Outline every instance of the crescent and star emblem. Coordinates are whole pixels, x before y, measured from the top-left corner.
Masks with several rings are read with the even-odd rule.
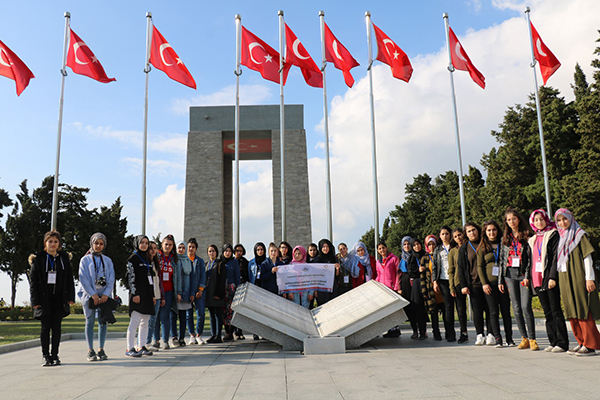
[[[77,56],[77,52],[79,48],[84,47],[88,47],[85,43],[81,41],[82,42],[76,42],[73,46],[74,55],[76,63],[81,65],[85,65],[89,63],[90,62],[82,62]],[[95,62],[97,62],[97,60],[95,56],[94,55],[92,61]]]
[[[300,43],[299,39],[296,39],[293,44],[292,48],[294,53],[296,57],[303,60],[311,58],[308,56],[301,56],[299,53],[299,51],[298,46],[302,43]]]
[[[455,53],[459,59],[464,60],[462,61],[468,62],[466,58],[462,56],[462,48],[459,42],[457,42],[455,46]]]
[[[338,47],[338,45],[337,40],[334,40],[332,44],[332,47],[336,57],[341,60],[343,61],[343,57],[339,54]]]
[[[170,66],[175,65],[172,63],[170,64],[166,62],[165,58],[163,53],[166,48],[171,48],[171,45],[168,43],[163,43],[165,44],[161,44],[159,48],[159,53],[162,61],[166,66]]]
[[[0,64],[10,68],[13,64],[11,63],[7,53],[4,48],[0,48]],[[5,57],[9,62],[10,63],[5,62],[4,59]]]
[[[230,143],[232,144],[227,145],[227,148],[231,150],[235,151],[235,143]],[[239,151],[244,151],[248,149],[249,148],[245,148],[247,147],[242,148],[243,145],[245,145],[245,143],[239,143]]]
[[[256,47],[260,47],[266,54],[266,51],[262,45],[260,43],[256,42],[253,42],[248,45],[251,60],[256,64],[262,64],[262,62],[258,62],[253,56],[253,49]]]
[[[393,56],[394,59],[398,59],[399,54],[395,49],[395,43],[389,39],[387,38],[382,40],[384,41],[383,42],[385,47],[388,54],[388,55]],[[394,51],[394,54],[390,53],[390,50],[388,46],[386,45],[389,43],[391,43],[393,47]]]
[[[536,47],[539,54],[544,57],[547,57],[547,55],[542,49],[541,44],[541,40],[538,38],[536,41]]]

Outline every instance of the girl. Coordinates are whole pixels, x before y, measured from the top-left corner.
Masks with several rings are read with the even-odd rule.
[[[114,266],[112,260],[108,257],[102,254],[107,244],[106,236],[101,233],[94,233],[90,239],[90,249],[86,255],[80,260],[79,271],[79,279],[80,283],[79,287],[78,294],[82,302],[86,323],[85,333],[88,346],[87,361],[105,360],[108,358],[104,350],[104,346],[107,332],[107,323],[101,323],[98,318],[98,335],[99,349],[97,355],[93,348],[93,338],[96,313],[99,312],[98,308],[90,308],[90,298],[96,307],[105,303],[111,296],[114,288],[115,278]]]
[[[185,346],[185,337],[186,323],[190,336],[189,344],[196,344],[196,333],[194,323],[194,312],[192,306],[196,299],[196,295],[203,292],[203,288],[199,291],[199,286],[197,269],[205,266],[197,262],[198,258],[196,257],[197,241],[192,237],[188,242],[187,246],[183,242],[184,253],[179,256],[179,277],[176,283],[177,305],[180,326],[179,329],[179,346]]]
[[[441,313],[445,326],[446,324],[446,315],[444,307],[444,300],[442,295],[439,291],[435,291],[432,278],[433,264],[433,256],[436,248],[438,247],[435,235],[428,235],[425,239],[427,253],[421,258],[420,267],[420,279],[422,295],[426,309],[430,315],[433,335],[435,340],[439,341],[443,340],[439,328],[439,316]]]
[[[572,213],[564,207],[555,212],[555,220],[557,224],[560,237],[557,249],[557,267],[561,297],[565,311],[565,316],[569,321],[578,345],[568,353],[580,356],[596,355],[595,349],[600,349],[600,335],[594,321],[600,318],[600,300],[598,296],[598,290],[595,283],[596,278],[591,255],[594,251],[586,233],[575,220]]]
[[[323,239],[319,241],[319,254],[316,262],[320,263],[329,264],[336,264],[336,276],[339,269],[339,265],[336,258],[333,244],[327,239]],[[333,288],[332,292],[323,291],[319,291],[315,292],[315,296],[317,301],[317,305],[322,305],[326,303],[333,298],[333,293],[336,289],[336,279],[334,278]]]
[[[263,288],[271,292],[271,293],[278,294],[278,287],[276,277],[277,267],[283,264],[280,258],[280,253],[278,247],[272,242],[270,242],[268,251],[270,256],[261,264],[261,284]]]
[[[448,270],[451,295],[454,297],[460,325],[460,336],[457,343],[461,344],[468,341],[467,320],[467,312],[466,295],[463,295],[460,289],[460,283],[458,271],[458,260],[459,248],[465,243],[463,231],[461,228],[457,228],[452,231],[452,236],[457,245],[451,249],[448,255],[449,268]]]
[[[159,253],[160,275],[162,276],[164,295],[159,312],[159,315],[162,328],[163,347],[165,350],[170,349],[169,340],[169,334],[171,331],[171,308],[172,310],[175,294],[175,288],[174,283],[178,278],[178,271],[177,266],[178,258],[175,249],[175,244],[174,237],[169,234],[163,239]]]
[[[532,267],[528,277],[531,281],[531,286],[537,295],[543,308],[546,320],[546,329],[550,346],[546,347],[545,352],[559,353],[568,350],[568,334],[560,300],[560,290],[557,284],[558,276],[556,265],[556,250],[560,236],[554,224],[549,218],[548,214],[541,208],[531,213],[529,220],[530,225],[536,233],[529,241]]]
[[[234,249],[235,259],[239,263],[240,277],[240,284],[243,284],[249,281],[249,262],[244,256],[246,253],[244,246],[240,244],[237,244]],[[233,326],[233,332],[235,337],[239,340],[245,340],[242,329]]]
[[[225,244],[222,249],[220,260],[221,265],[222,265],[227,273],[225,299],[225,305],[223,319],[223,323],[225,327],[226,334],[223,340],[226,341],[230,341],[234,340],[233,335],[233,329],[231,325],[231,321],[233,314],[231,307],[231,304],[237,287],[240,283],[240,268],[238,263],[233,256],[233,247],[229,244]]]
[[[397,275],[399,263],[398,258],[392,253],[388,251],[387,245],[383,242],[379,242],[377,249],[380,256],[376,263],[377,273],[377,281],[383,284],[394,291],[399,291]],[[389,331],[382,336],[385,338],[393,338],[401,336],[401,332],[399,326],[396,326],[388,330]]]
[[[266,258],[266,246],[261,242],[257,242],[254,247],[254,253],[255,257],[249,262],[249,281],[253,284],[260,286],[260,266]]]
[[[308,291],[294,293],[292,300],[296,303],[308,309],[313,298],[312,294]],[[306,249],[302,246],[296,246],[293,250],[293,259],[291,264],[302,264],[306,263],[306,258],[307,254]]]
[[[154,273],[153,280],[154,296],[156,300],[154,306],[154,314],[150,316],[150,319],[148,325],[148,335],[146,343],[147,348],[151,346],[155,352],[160,349],[160,327],[159,310],[161,305],[164,305],[164,292],[162,284],[162,275],[159,273],[160,269],[160,265],[158,257],[158,245],[153,241],[149,242],[148,253]]]
[[[176,272],[177,277],[174,281],[174,291],[175,299],[171,314],[171,345],[184,347],[186,345],[185,340],[185,331],[187,311],[191,309],[191,303],[189,293],[191,286],[191,281],[190,277],[193,276],[191,269],[191,265],[186,253],[186,245],[183,241],[177,243],[177,255],[178,259],[175,265]],[[179,318],[179,333],[177,329],[177,321]],[[186,297],[181,296],[185,290]],[[185,277],[181,276],[185,273]]]
[[[456,246],[452,238],[451,228],[444,226],[440,228],[439,235],[441,242],[435,249],[433,254],[432,277],[433,286],[436,293],[441,293],[443,298],[445,318],[444,317],[445,337],[449,343],[456,341],[456,333],[454,327],[454,298],[451,293],[450,287],[449,260],[449,253],[452,248]]]
[[[129,306],[130,322],[127,331],[127,346],[125,354],[128,357],[141,357],[143,354],[149,356],[154,354],[145,345],[144,341],[148,335],[148,325],[150,317],[155,311],[154,306],[156,302],[154,295],[154,272],[148,252],[149,240],[147,236],[143,235],[139,235],[134,240],[134,251],[127,261],[127,275],[130,293],[129,298]],[[139,327],[137,349],[135,346],[135,338]]]
[[[282,241],[279,246],[280,254],[281,254],[280,258],[283,264],[289,264],[292,260],[292,249],[291,245],[287,242],[286,241]]]
[[[358,278],[359,272],[357,266],[353,262],[353,257],[350,256],[346,243],[340,243],[338,247],[339,252],[336,256],[337,263],[341,266],[338,270],[338,275],[335,277],[337,290],[334,298],[349,291],[353,288],[352,279]]]
[[[204,260],[196,254],[198,248],[198,244],[195,238],[190,238],[187,245],[188,249],[188,257],[192,264],[192,269],[194,273],[194,279],[195,285],[194,289],[195,291],[193,303],[196,310],[196,315],[197,319],[195,333],[191,330],[190,331],[191,336],[189,344],[197,344],[202,345],[206,343],[201,336],[203,332],[205,319],[205,300],[204,291],[206,284],[206,273]],[[187,316],[188,324],[191,322],[193,328],[193,312],[189,311]]]
[[[532,292],[530,288],[528,276],[530,275],[531,257],[527,240],[531,236],[530,230],[521,214],[511,207],[508,207],[504,215],[504,234],[502,240],[503,263],[501,267],[505,272],[505,279],[518,328],[523,340],[517,347],[521,349],[531,348],[533,350],[539,350],[535,334],[535,322],[531,305],[532,299]]]
[[[495,344],[498,348],[503,347],[502,337],[500,333],[499,318],[499,311],[501,311],[504,323],[505,333],[507,345],[514,346],[512,338],[512,323],[510,315],[510,300],[504,284],[504,269],[500,266],[504,265],[503,257],[500,240],[501,232],[500,228],[494,220],[484,222],[483,229],[482,239],[477,249],[477,262],[479,278],[488,303],[490,323],[495,340]]]
[[[43,358],[42,367],[61,365],[58,355],[61,336],[61,327],[62,319],[71,313],[69,306],[75,303],[75,290],[73,277],[69,260],[70,256],[65,252],[60,250],[62,238],[59,232],[53,230],[46,233],[43,238],[44,250],[34,255],[30,255],[29,262],[31,268],[29,276],[30,284],[30,299],[35,319],[39,319],[41,323],[40,339]],[[52,331],[52,348],[50,352],[50,331]]]
[[[413,331],[410,339],[417,339],[421,336],[425,339],[427,316],[423,304],[420,288],[418,258],[423,252],[421,244],[418,240],[414,240],[407,236],[401,240],[402,249],[402,253],[399,265],[398,281],[399,293],[411,303],[405,309]],[[413,286],[417,289],[413,291]]]
[[[307,255],[306,262],[309,263],[318,263],[318,248],[316,244],[312,243],[308,246],[307,251]],[[315,306],[315,300],[317,297],[317,291],[313,291],[315,292],[312,292],[313,297],[312,295],[313,300],[310,303],[309,309],[313,309]]]
[[[352,283],[354,288],[372,279],[373,279],[373,269],[376,265],[376,261],[374,257],[369,254],[365,245],[359,241],[353,247],[350,253],[352,258],[353,268],[358,270],[358,275],[356,278],[352,277]]]
[[[223,310],[225,306],[225,297],[227,274],[226,269],[217,258],[218,252],[216,245],[212,244],[207,247],[207,253],[209,258],[206,262],[206,274],[207,278],[206,285],[206,306],[209,310],[211,331],[211,336],[206,343],[222,343],[221,337],[223,321]]]

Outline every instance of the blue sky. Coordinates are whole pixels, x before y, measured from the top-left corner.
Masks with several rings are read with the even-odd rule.
[[[474,63],[487,78],[488,88],[481,91],[464,72],[455,74],[465,170],[469,164],[475,165],[494,144],[489,132],[497,127],[508,105],[525,102],[532,89],[523,2],[507,0],[481,1],[426,1],[304,1],[300,2],[270,1],[251,2],[157,1],[33,1],[4,4],[0,38],[26,63],[36,76],[19,98],[15,93],[14,81],[0,78],[0,133],[5,148],[0,163],[0,186],[14,196],[24,178],[32,189],[54,171],[65,10],[72,12],[71,28],[89,45],[115,83],[103,84],[71,72],[66,77],[60,181],[91,189],[88,200],[92,208],[110,204],[120,195],[132,235],[140,231],[141,173],[146,12],[152,11],[155,24],[182,59],[196,80],[198,91],[177,83],[155,68],[150,74],[148,206],[148,234],[172,232],[180,240],[183,230],[183,194],[185,183],[185,145],[189,126],[187,106],[234,104],[235,66],[235,14],[242,14],[242,24],[277,50],[278,46],[278,9],[285,10],[285,20],[320,66],[319,10],[324,10],[327,25],[361,65],[352,71],[357,83],[351,90],[345,86],[341,72],[329,65],[326,84],[329,97],[335,242],[354,243],[372,224],[371,172],[365,11],[370,9],[373,21],[409,55],[415,71],[409,84],[392,79],[388,67],[376,62],[374,72],[381,222],[394,205],[402,203],[404,185],[420,172],[435,175],[456,167],[442,12],[449,12],[451,25]],[[588,74],[598,27],[593,15],[599,16],[600,6],[596,0],[531,0],[532,18],[542,37],[564,65],[549,81],[569,99],[574,63],[579,62]],[[322,118],[322,92],[305,84],[298,68],[292,68],[285,91],[286,104],[304,104],[309,161],[313,240],[318,240],[326,232]],[[242,167],[242,242],[250,249],[256,240],[272,240],[269,162],[243,162]],[[279,104],[279,85],[263,80],[258,73],[243,67],[241,104]],[[7,298],[9,288],[0,282],[0,295]]]

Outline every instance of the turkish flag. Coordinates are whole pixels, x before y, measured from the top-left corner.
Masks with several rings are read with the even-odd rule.
[[[378,53],[376,59],[390,66],[392,71],[392,75],[396,78],[409,83],[413,70],[408,57],[398,45],[394,42],[379,28],[374,24],[372,24],[374,29],[378,48]]]
[[[186,86],[196,89],[196,85],[195,81],[190,73],[175,51],[154,25],[153,28],[150,56],[150,62],[153,66],[167,74],[172,79]]]
[[[271,153],[272,149],[272,139],[239,139],[239,153]],[[235,153],[235,139],[228,139],[223,141],[223,152],[227,154]]]
[[[300,68],[306,82],[309,86],[321,88],[323,87],[323,74],[302,44],[287,24],[285,24],[286,34],[286,60],[289,64],[297,66]]]
[[[241,46],[241,64],[253,70],[260,72],[264,79],[272,81],[276,83],[280,83],[279,69],[280,69],[280,54],[267,44],[244,27],[242,25]],[[290,66],[284,64],[283,76],[285,85]]]
[[[459,70],[468,71],[474,82],[484,89],[485,89],[485,77],[477,69],[471,61],[458,39],[450,27],[449,28],[449,36],[451,59],[453,67]]]
[[[35,78],[33,74],[17,55],[10,50],[1,40],[0,43],[0,75],[4,76],[15,81],[17,94],[19,96],[28,85],[31,78]]]
[[[543,42],[537,31],[530,21],[532,35],[534,56],[537,61],[538,61],[545,86],[547,81],[561,65],[559,61],[546,45]]]
[[[113,78],[108,78],[102,66],[95,55],[87,45],[80,37],[76,35],[74,31],[70,29],[70,39],[66,65],[70,67],[74,73],[84,75],[103,83],[107,83],[117,80]]]
[[[326,23],[324,24],[325,30],[325,48],[326,60],[333,63],[335,67],[343,71],[344,79],[348,87],[352,87],[354,83],[354,79],[349,71],[360,64],[352,57],[352,56],[346,48],[338,41],[329,28]]]

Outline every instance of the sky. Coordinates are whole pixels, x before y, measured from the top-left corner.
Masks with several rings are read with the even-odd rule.
[[[88,199],[91,208],[112,204],[120,195],[130,234],[141,232],[141,174],[145,63],[146,11],[153,13],[153,22],[181,58],[197,82],[197,91],[179,84],[155,68],[149,74],[147,234],[173,233],[178,241],[183,238],[186,150],[190,106],[235,104],[235,14],[241,14],[242,25],[278,50],[278,10],[283,10],[286,22],[320,66],[319,10],[325,11],[325,20],[338,39],[361,65],[351,71],[357,83],[348,89],[339,70],[327,68],[334,243],[354,243],[374,224],[367,40],[364,14],[369,9],[373,22],[406,52],[415,70],[409,84],[393,78],[388,66],[375,61],[373,69],[379,191],[380,225],[393,207],[403,202],[405,185],[421,172],[434,176],[457,168],[456,152],[443,13],[449,13],[449,22],[474,64],[486,76],[487,89],[481,90],[464,71],[454,73],[464,171],[471,165],[479,167],[481,156],[497,145],[489,132],[497,128],[509,106],[525,103],[534,89],[530,61],[530,49],[524,10],[529,4],[532,20],[545,43],[563,64],[548,82],[569,101],[573,97],[570,86],[577,61],[589,77],[599,27],[600,3],[596,0],[532,0],[528,2],[501,0],[364,1],[210,1],[116,1],[91,2],[59,1],[11,2],[3,6],[0,39],[24,61],[36,76],[20,97],[16,97],[14,81],[0,78],[0,134],[4,149],[0,162],[0,186],[14,198],[24,178],[31,189],[38,187],[45,176],[54,175],[65,11],[71,12],[71,28],[86,42],[115,82],[104,84],[67,70],[62,131],[60,182],[90,188]],[[285,89],[285,104],[303,104],[307,141],[313,242],[326,235],[325,174],[322,90],[306,85],[298,68],[291,69]],[[271,161],[242,161],[241,166],[241,242],[250,250],[256,242],[273,240]],[[263,79],[259,73],[242,67],[240,104],[279,104],[279,85]],[[10,286],[6,275],[0,275],[0,297],[10,298]],[[27,301],[28,283],[19,284],[18,303]]]

